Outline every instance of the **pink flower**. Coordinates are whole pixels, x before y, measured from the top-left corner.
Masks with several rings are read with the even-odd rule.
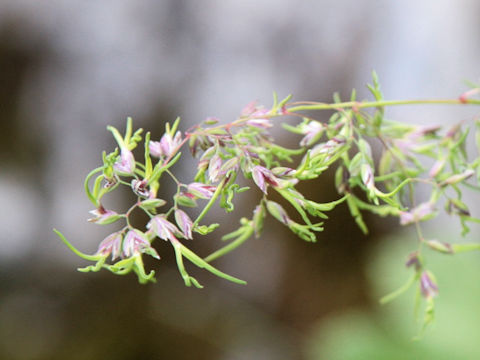
[[[311,145],[320,137],[324,130],[324,126],[320,123],[316,121],[311,121],[303,127],[303,134],[305,135],[300,142],[300,146],[309,146]]]
[[[273,201],[267,201],[266,205],[268,210],[272,216],[273,216],[279,221],[288,226],[292,221],[284,209],[281,205]]]
[[[420,288],[422,295],[426,298],[432,298],[438,295],[438,288],[435,282],[432,278],[431,274],[427,271],[423,271],[420,278]]]
[[[131,183],[131,187],[133,192],[138,196],[148,198],[151,194],[148,188],[147,187],[147,180],[144,179],[142,180],[133,179]]]
[[[123,248],[122,255],[125,257],[129,257],[137,255],[141,253],[147,253],[155,258],[159,259],[158,253],[152,248],[150,243],[144,233],[137,230],[130,230],[126,235],[123,242]]]
[[[420,268],[421,270],[421,262],[419,256],[418,251],[416,251],[411,253],[410,253],[407,258],[407,260],[405,264],[406,267],[409,267],[413,266],[417,272]]]
[[[403,212],[405,211],[400,212],[400,224],[405,225],[419,221],[423,220],[428,217],[429,217],[433,214],[435,210],[433,204],[426,202],[419,205],[415,208],[408,212]]]
[[[374,190],[375,188],[374,178],[373,171],[372,167],[367,163],[365,163],[361,165],[361,175],[362,181],[366,187],[370,190]]]
[[[255,100],[250,102],[242,109],[241,114],[243,116],[250,116],[255,112],[257,111],[257,105],[256,107],[257,101]]]
[[[100,205],[99,209],[91,210],[90,213],[96,217],[88,219],[89,222],[93,222],[98,224],[101,225],[109,224],[114,222],[120,218],[122,216],[118,215],[115,211],[110,210],[106,210]]]
[[[135,169],[135,160],[133,155],[132,152],[125,148],[122,148],[121,151],[120,159],[114,164],[114,169],[119,172],[129,174],[133,174],[133,173]]]
[[[213,195],[217,187],[216,186],[208,185],[201,183],[197,182],[193,182],[195,183],[192,183],[187,186],[188,192],[199,198],[204,199],[210,199]]]
[[[169,133],[165,133],[162,137],[160,141],[149,141],[149,147],[150,153],[154,156],[159,158],[162,157],[169,157],[178,149],[182,142],[181,132],[179,130],[173,138]]]
[[[99,245],[97,252],[98,255],[107,256],[110,254],[112,255],[112,261],[121,256],[121,252],[122,236],[122,232],[116,232],[107,236]]]
[[[258,119],[254,118],[249,120],[246,122],[247,125],[252,126],[258,128],[265,129],[273,127],[273,126],[272,122],[268,119]]]
[[[192,221],[188,215],[183,211],[179,209],[178,209],[176,210],[175,211],[175,219],[177,224],[182,231],[185,238],[188,239],[193,239],[192,232],[193,225]]]
[[[220,173],[220,169],[222,165],[222,161],[221,157],[217,154],[213,155],[209,162],[208,169],[209,181],[214,182],[218,181],[221,174]]]
[[[168,221],[164,214],[153,217],[147,225],[147,228],[152,230],[158,237],[166,241],[177,242],[176,236],[180,235],[181,236],[182,234],[178,228],[175,225]]]
[[[279,186],[279,179],[275,177],[275,175],[268,169],[262,166],[258,165],[252,169],[252,176],[254,181],[259,188],[266,194],[267,192],[267,183],[273,186]]]

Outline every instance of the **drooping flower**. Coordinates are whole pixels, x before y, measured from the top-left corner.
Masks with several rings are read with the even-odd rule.
[[[151,247],[151,245],[147,238],[145,234],[138,230],[134,229],[129,231],[124,238],[122,249],[122,256],[126,257],[130,257],[142,253],[146,253],[158,259],[159,259],[159,256],[155,249]]]
[[[121,252],[122,238],[122,232],[116,232],[109,235],[100,243],[96,254],[104,256],[112,255],[112,261],[121,256]]]
[[[162,157],[170,157],[174,152],[182,143],[182,139],[181,132],[178,130],[174,137],[169,133],[165,133],[159,141],[149,141],[149,147],[150,153],[154,156],[159,158]]]
[[[135,169],[135,160],[132,152],[126,148],[124,146],[121,150],[120,158],[114,165],[114,169],[119,172],[129,174],[133,174],[133,173]]]

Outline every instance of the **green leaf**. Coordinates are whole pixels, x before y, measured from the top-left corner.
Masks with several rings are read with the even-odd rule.
[[[181,244],[177,245],[180,248],[181,254],[197,266],[206,270],[217,276],[232,282],[239,284],[247,284],[244,280],[239,279],[222,272],[214,267],[198,256],[190,250]]]

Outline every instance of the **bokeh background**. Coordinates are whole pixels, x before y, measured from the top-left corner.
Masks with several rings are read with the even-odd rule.
[[[157,284],[139,285],[134,276],[116,277],[109,273],[81,274],[74,269],[86,264],[72,254],[51,231],[58,227],[81,250],[92,253],[109,230],[86,223],[90,205],[81,188],[86,174],[100,163],[101,151],[115,146],[105,126],[109,123],[122,129],[127,116],[132,116],[136,126],[147,128],[158,138],[166,121],[182,116],[182,130],[212,115],[226,121],[234,119],[246,103],[255,100],[269,106],[273,90],[284,96],[292,92],[297,100],[329,101],[336,90],[346,98],[354,87],[363,98],[372,68],[378,72],[386,98],[456,97],[466,89],[463,80],[479,80],[480,38],[480,2],[473,0],[375,1],[371,0],[239,1],[130,0],[74,1],[0,0],[0,359],[222,359],[480,359],[479,334],[479,257],[475,254],[459,257],[432,256],[431,265],[441,282],[437,322],[421,342],[411,342],[418,329],[413,310],[413,292],[391,305],[380,308],[377,299],[409,277],[403,265],[406,254],[416,245],[413,233],[407,229],[400,233],[396,223],[367,219],[372,232],[367,238],[359,232],[343,207],[334,212],[317,244],[306,244],[272,221],[267,223],[267,233],[215,263],[219,268],[248,281],[248,286],[236,286],[192,267],[189,271],[205,285],[205,290],[185,288],[167,244],[158,244],[162,262],[151,264],[157,272]],[[399,120],[421,123],[452,123],[476,116],[472,108],[426,107],[389,109],[388,115]],[[247,196],[237,199],[238,215],[213,214],[226,225],[225,232],[234,227],[240,214],[251,214],[255,199]],[[329,176],[303,189],[319,200],[333,196]],[[445,241],[456,234],[457,226],[443,220],[429,230]],[[207,254],[219,245],[216,236],[191,244],[197,252]],[[185,179],[192,175],[189,162],[176,169]],[[276,138],[287,146],[297,142],[279,131]],[[475,241],[479,234],[475,227],[469,237]]]

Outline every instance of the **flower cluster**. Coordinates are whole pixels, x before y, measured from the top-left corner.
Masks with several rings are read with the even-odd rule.
[[[426,244],[428,249],[447,254],[480,249],[479,244],[449,244],[423,237],[421,223],[437,216],[443,202],[448,214],[459,218],[465,235],[469,230],[468,223],[480,221],[472,215],[462,197],[462,186],[480,190],[480,122],[475,123],[477,151],[475,156],[467,154],[466,145],[469,129],[460,123],[445,131],[437,126],[413,126],[384,118],[385,106],[417,103],[421,101],[384,101],[375,75],[373,85],[368,85],[376,101],[362,102],[356,100],[354,92],[350,101],[331,104],[308,102],[290,102],[290,96],[279,102],[275,94],[273,107],[265,108],[254,102],[247,105],[236,120],[226,124],[219,124],[219,119],[211,118],[183,133],[179,129],[179,119],[165,127],[165,132],[157,142],[141,129],[133,132],[132,121],[128,119],[125,134],[112,127],[108,127],[119,146],[112,152],[103,154],[103,164],[88,175],[85,181],[86,193],[95,208],[89,221],[100,225],[124,222],[123,227],[105,237],[94,256],[83,254],[71,245],[60,232],[56,232],[76,254],[95,263],[81,271],[97,271],[103,268],[120,275],[134,271],[142,283],[154,280],[154,272],[146,273],[142,259],[145,254],[160,259],[152,243],[158,238],[170,243],[175,253],[179,271],[186,285],[202,286],[186,272],[183,262],[184,258],[201,268],[230,281],[241,284],[245,282],[222,272],[211,265],[211,261],[230,252],[252,236],[261,236],[265,217],[270,215],[303,240],[315,242],[317,233],[322,231],[327,212],[344,202],[364,234],[369,232],[361,214],[366,211],[382,216],[397,217],[400,225],[413,225],[420,245]],[[250,188],[241,186],[236,182],[239,175],[250,181],[262,197],[255,205],[250,219],[242,218],[238,229],[222,237],[230,243],[204,258],[192,252],[185,243],[215,230],[220,224],[201,224],[205,216],[216,202],[227,212],[234,211],[234,196]],[[414,269],[414,275],[404,287],[384,299],[389,301],[415,283],[429,305],[427,314],[433,314],[433,300],[438,293],[438,286],[433,274],[426,267],[421,247],[408,258],[407,266]],[[335,184],[339,199],[325,204],[310,200],[296,188],[300,181],[318,179],[326,170],[335,168]],[[298,149],[289,149],[275,143],[270,131],[274,124],[273,120],[283,116],[295,117],[300,120],[297,125],[283,124],[284,129],[299,136]],[[103,197],[122,185],[128,186],[137,199],[124,214],[103,207]],[[182,147],[188,147],[193,157],[197,159],[196,174],[186,182],[178,180],[170,169],[180,159]],[[178,187],[171,200],[159,198],[157,194],[163,177],[170,177]],[[128,219],[135,208],[144,211],[150,219],[145,229],[135,229]],[[329,121],[323,122],[302,113],[322,110],[335,110]],[[416,184],[422,184],[430,189],[429,199],[419,203]],[[373,137],[382,145],[379,161],[375,162],[370,143]],[[459,99],[446,101],[451,104],[480,104],[480,101],[463,96]],[[135,158],[133,151],[143,141],[144,159]],[[187,209],[200,207],[199,215],[193,220]],[[292,220],[287,211],[295,211],[302,222]],[[277,193],[277,202],[271,199],[272,193]],[[109,256],[114,264],[106,263]]]

